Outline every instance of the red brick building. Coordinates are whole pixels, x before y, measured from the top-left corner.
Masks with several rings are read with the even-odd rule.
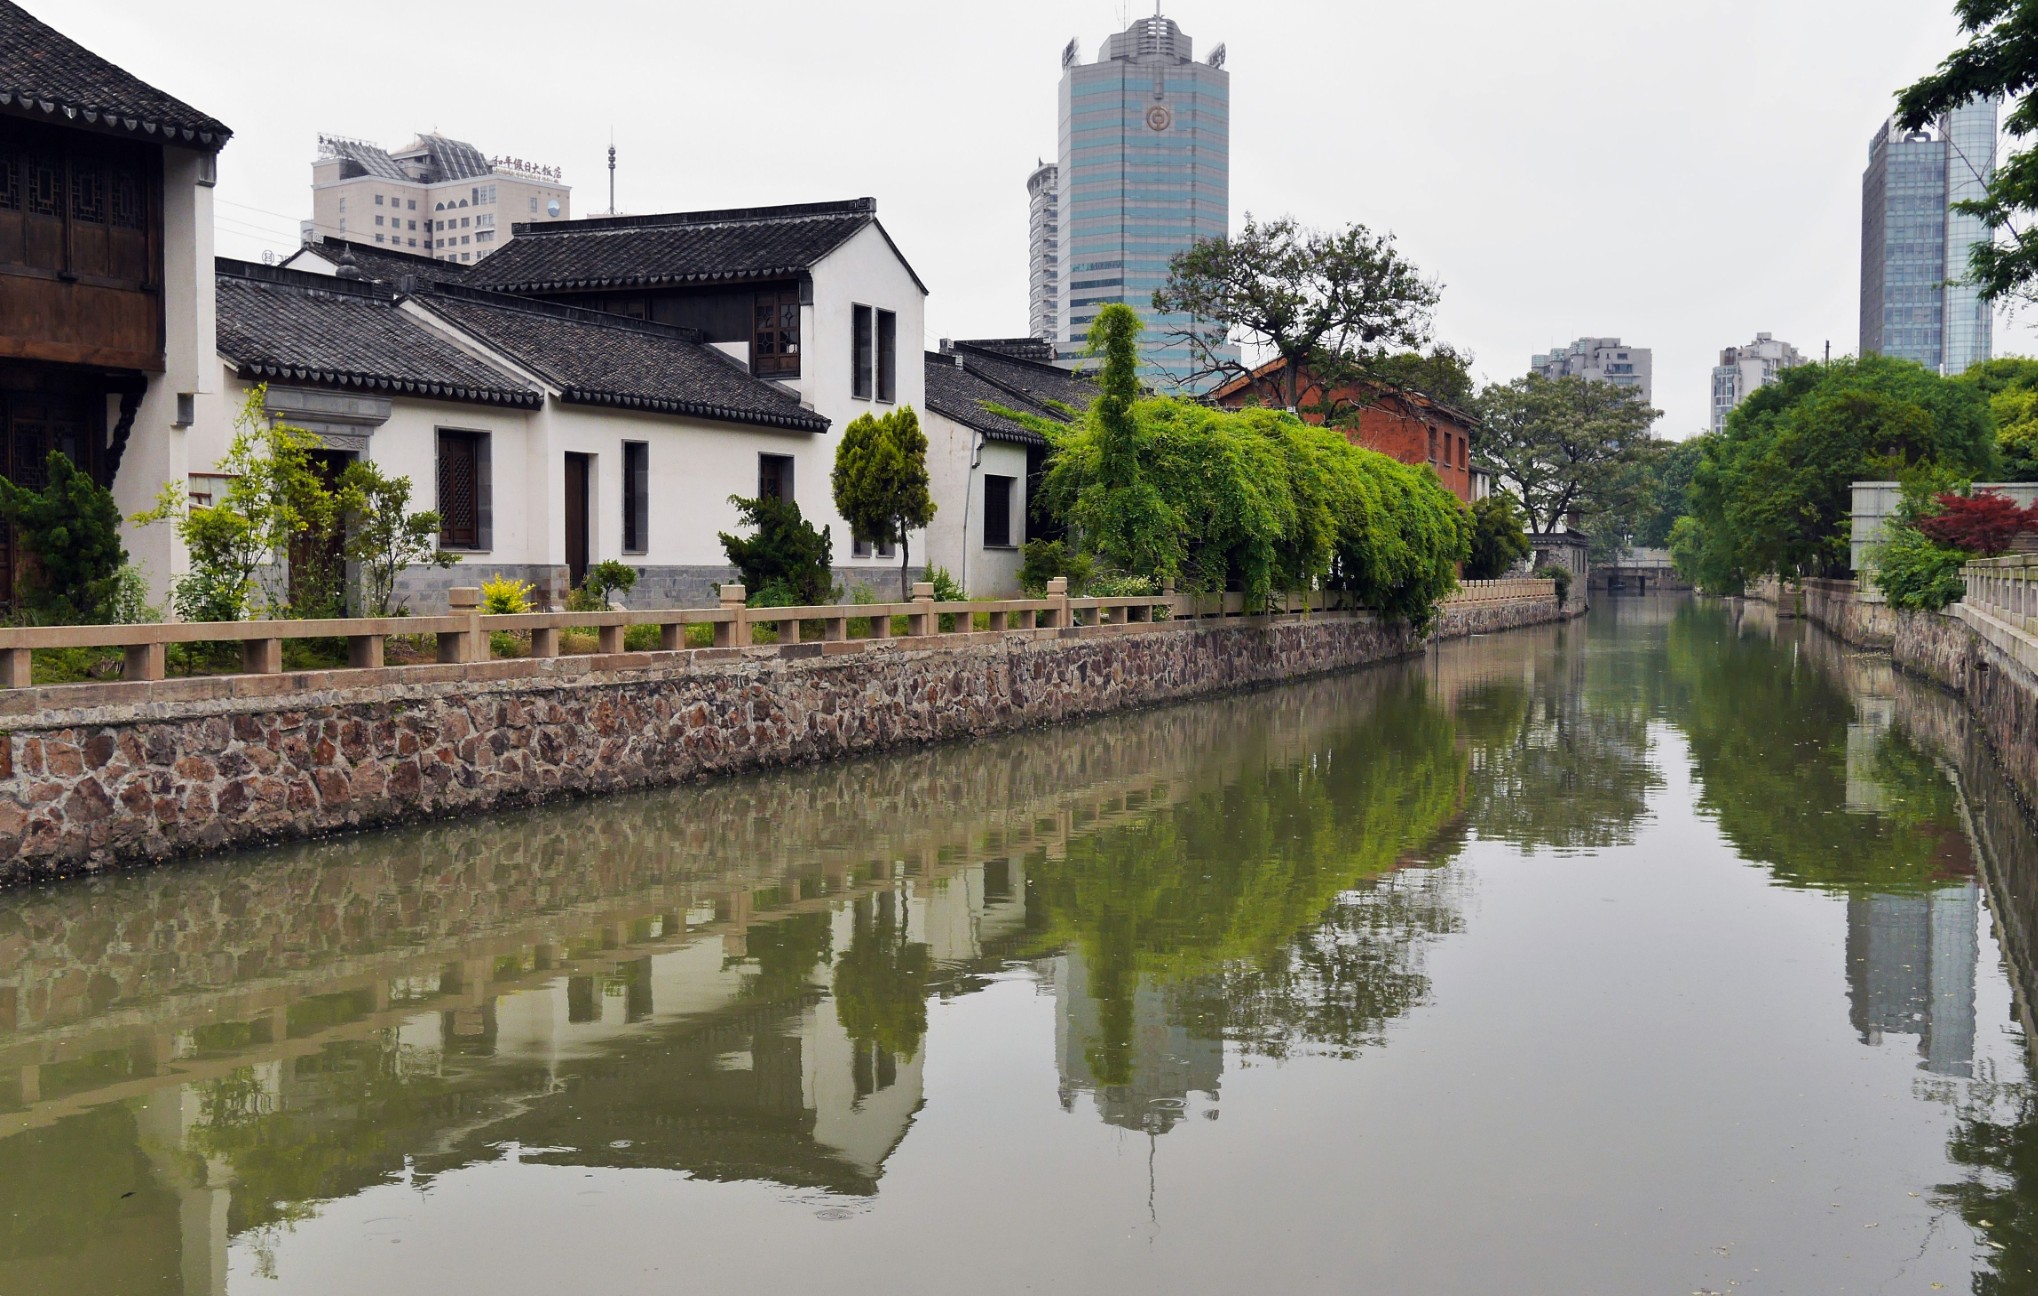
[[[1420,393],[1362,381],[1335,386],[1328,392],[1304,369],[1297,387],[1296,406],[1305,422],[1322,425],[1327,407],[1349,426],[1344,429],[1349,441],[1412,465],[1427,464],[1435,470],[1443,485],[1468,505],[1474,498],[1469,445],[1476,420],[1469,414]],[[1253,406],[1286,407],[1285,361],[1278,358],[1214,390],[1208,399],[1229,409]]]

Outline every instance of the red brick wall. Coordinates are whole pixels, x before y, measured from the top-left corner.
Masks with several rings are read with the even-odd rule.
[[[1463,502],[1471,503],[1471,476],[1469,466],[1469,428],[1442,411],[1395,395],[1382,395],[1377,403],[1365,404],[1358,410],[1356,427],[1345,429],[1348,440],[1411,465],[1429,465],[1436,471],[1442,484]],[[1278,373],[1217,399],[1223,405],[1237,409],[1251,403],[1281,407],[1286,404]],[[1321,425],[1324,415],[1311,409],[1326,404],[1319,385],[1308,379],[1296,396],[1304,421]],[[1356,405],[1368,398],[1349,388],[1339,388],[1333,394],[1339,406]]]

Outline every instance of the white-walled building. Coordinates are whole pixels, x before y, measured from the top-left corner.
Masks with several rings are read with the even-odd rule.
[[[220,390],[194,428],[191,462],[211,465],[225,454],[235,411],[254,387],[265,383],[267,413],[318,433],[335,457],[364,457],[414,483],[414,506],[436,508],[442,516],[441,546],[464,556],[458,568],[412,573],[404,588],[418,611],[438,606],[443,588],[500,573],[531,581],[554,604],[593,562],[617,558],[641,573],[629,600],[640,607],[712,602],[712,583],[733,578],[717,535],[736,523],[727,497],[771,490],[786,461],[808,454],[830,425],[781,386],[755,378],[744,365],[679,327],[441,284],[404,294],[383,283],[221,260],[218,274]]]
[[[1719,363],[1712,372],[1711,431],[1723,431],[1728,415],[1753,392],[1774,381],[1782,371],[1807,363],[1804,357],[1793,345],[1774,339],[1770,333],[1758,333],[1750,344],[1722,349]]]
[[[1052,364],[1053,347],[1034,338],[943,343],[943,350],[924,355],[927,410],[923,414],[932,492],[943,503],[927,533],[928,562],[946,569],[973,598],[1015,597],[1019,592],[1020,550],[1029,535],[1032,492],[1044,467],[1048,440],[1038,431],[1000,411],[1014,411],[1064,423],[1095,397],[1094,384]]]
[[[1531,371],[1551,380],[1569,376],[1639,390],[1646,402],[1653,402],[1652,349],[1631,346],[1614,337],[1583,337],[1566,346],[1531,357]]]
[[[783,439],[773,487],[798,504],[807,520],[830,531],[839,582],[895,590],[897,563],[855,539],[833,505],[830,478],[840,431],[859,414],[925,407],[923,367],[913,361],[924,336],[925,287],[877,219],[875,199],[629,217],[604,217],[517,228],[515,241],[470,270],[464,281],[472,286],[690,329],[757,378],[826,420],[836,435]],[[698,509],[713,511],[720,496],[700,490]],[[924,533],[907,537],[911,555],[925,553]],[[736,520],[730,509],[720,516],[724,529]],[[942,510],[961,506],[936,494]]]
[[[419,254],[452,264],[472,264],[509,242],[515,223],[537,223],[571,218],[571,191],[557,168],[508,157],[486,157],[472,144],[428,131],[394,152],[363,140],[320,135],[318,159],[313,163],[313,216],[305,227],[306,238],[331,237]]]

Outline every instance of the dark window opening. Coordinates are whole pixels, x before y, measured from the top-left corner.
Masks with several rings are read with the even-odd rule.
[[[791,456],[770,454],[759,454],[758,497],[776,499],[786,503],[794,503],[794,462]]]
[[[754,299],[752,350],[752,371],[759,375],[782,376],[798,376],[800,372],[800,307],[797,289],[757,293]]]
[[[877,314],[877,399],[881,402],[893,402],[896,398],[897,340],[897,318],[894,312],[879,310]]]
[[[989,547],[1011,547],[1014,542],[1012,537],[1013,493],[1017,481],[1013,477],[987,474],[984,479],[984,546]]]
[[[630,553],[645,553],[648,547],[648,442],[624,442],[622,449],[624,550]]]
[[[441,519],[440,543],[443,548],[478,550],[489,548],[489,510],[490,496],[488,438],[485,433],[441,429],[438,434],[438,477],[437,504]]]
[[[874,340],[872,307],[858,305],[853,307],[852,372],[852,396],[857,399],[870,399],[873,391],[872,372]]]

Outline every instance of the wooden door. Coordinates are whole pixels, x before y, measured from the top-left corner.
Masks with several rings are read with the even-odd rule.
[[[40,490],[48,481],[48,454],[59,451],[97,478],[94,452],[98,422],[93,416],[93,398],[76,394],[30,391],[0,392],[0,473],[17,485]],[[0,610],[14,611],[17,582],[23,574],[24,557],[12,524],[0,523]]]
[[[568,452],[565,457],[564,505],[566,562],[571,585],[577,587],[584,578],[589,564],[590,544],[589,511],[590,455]]]

